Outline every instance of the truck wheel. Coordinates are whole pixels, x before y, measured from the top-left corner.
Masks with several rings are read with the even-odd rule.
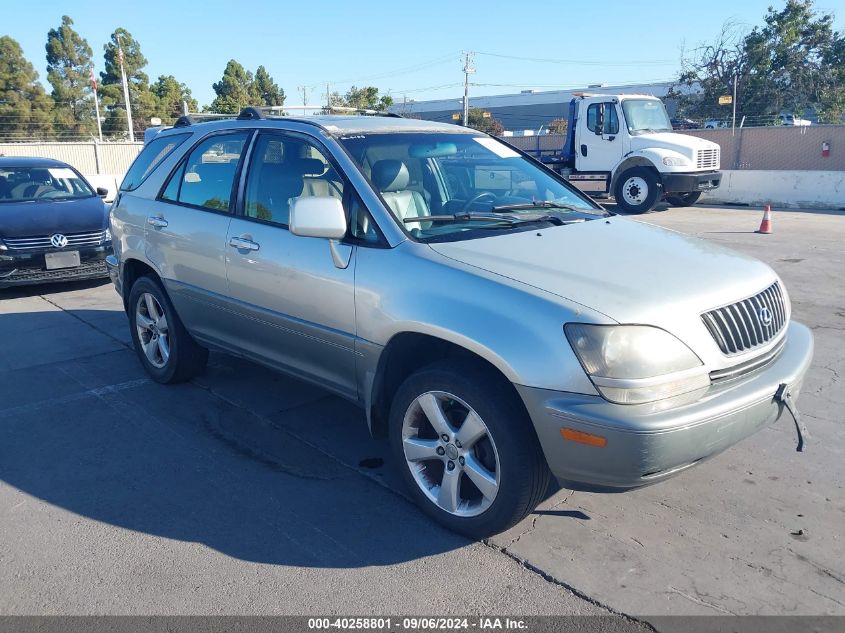
[[[449,529],[475,539],[483,538],[507,529],[517,523],[534,510],[548,488],[550,473],[531,422],[521,402],[505,379],[479,363],[455,360],[433,364],[413,374],[399,387],[391,407],[389,426],[391,452],[414,499],[424,512]]]
[[[649,168],[641,167],[635,167],[626,171],[619,176],[614,187],[614,197],[617,204],[626,212],[638,214],[651,210],[660,198],[660,186],[655,172]]]
[[[688,193],[677,194],[673,194],[666,197],[666,201],[671,205],[677,207],[685,207],[694,205],[701,196],[701,192],[686,192]]]
[[[166,293],[158,281],[149,276],[142,276],[135,281],[130,292],[128,304],[131,335],[137,355],[148,374],[158,383],[174,383],[186,381],[200,373],[205,367],[208,357],[208,350],[200,346],[187,332],[175,311]]]

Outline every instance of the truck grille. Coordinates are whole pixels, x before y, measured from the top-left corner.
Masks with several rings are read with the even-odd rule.
[[[764,344],[771,340],[780,332],[787,322],[787,307],[779,283],[775,282],[768,288],[753,297],[702,314],[702,320],[723,353],[729,356],[742,353]]]
[[[8,248],[17,250],[34,249],[46,249],[53,248],[51,241],[52,234],[47,236],[39,236],[20,238],[3,238],[3,242]],[[105,242],[106,238],[106,230],[91,232],[69,233],[63,233],[67,239],[67,248],[76,247],[97,246]]]
[[[720,149],[712,149],[698,150],[696,157],[696,165],[698,169],[718,169],[720,164]]]

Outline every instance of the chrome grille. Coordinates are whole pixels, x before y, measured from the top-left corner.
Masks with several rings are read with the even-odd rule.
[[[3,242],[8,248],[17,250],[54,248],[51,243],[52,234],[45,236],[39,236],[20,238],[3,238]],[[102,244],[106,239],[106,230],[101,231],[73,233],[62,233],[67,239],[67,248],[75,247],[96,246]]]
[[[696,166],[700,169],[718,169],[720,164],[720,149],[712,149],[698,150],[696,157]]]
[[[764,344],[771,340],[780,332],[787,322],[787,307],[779,283],[776,282],[758,294],[738,302],[702,314],[702,320],[723,353],[729,356],[742,353]]]

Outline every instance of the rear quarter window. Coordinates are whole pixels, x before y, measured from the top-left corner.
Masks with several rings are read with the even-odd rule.
[[[192,134],[176,134],[155,138],[148,144],[144,148],[132,164],[122,182],[120,187],[120,191],[132,191],[142,184],[145,179],[154,171],[156,167],[188,138]]]

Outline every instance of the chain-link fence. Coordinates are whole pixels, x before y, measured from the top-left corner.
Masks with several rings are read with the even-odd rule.
[[[730,170],[802,170],[845,171],[845,125],[814,125],[810,126],[788,126],[745,128],[735,130],[727,129],[684,130],[677,132],[710,140],[721,146],[721,169]],[[508,137],[502,139],[523,151],[549,153],[562,151],[565,139],[564,135],[542,135],[538,136]]]

